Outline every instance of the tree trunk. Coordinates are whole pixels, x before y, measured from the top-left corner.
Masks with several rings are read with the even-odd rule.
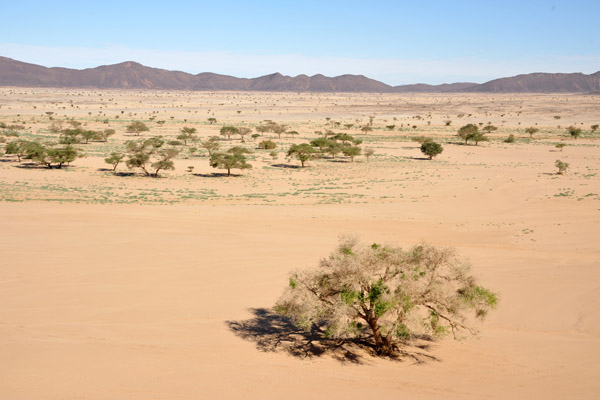
[[[229,178],[230,174],[230,169],[227,169],[227,175]]]
[[[368,323],[373,333],[374,338],[375,342],[375,349],[378,355],[381,355],[389,353],[389,341],[382,336],[378,325],[377,318],[372,317],[368,319]]]

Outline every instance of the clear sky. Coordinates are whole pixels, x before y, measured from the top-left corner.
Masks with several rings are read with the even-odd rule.
[[[509,1],[326,1],[176,1],[26,1],[0,0],[0,55],[41,65],[86,68],[132,60],[149,66],[195,73],[213,72],[243,77],[253,77],[278,72],[289,75],[322,73],[331,76],[347,73],[365,75],[392,85],[421,82],[434,84],[460,81],[483,82],[495,78],[533,72],[577,72],[592,73],[600,70],[600,0]]]

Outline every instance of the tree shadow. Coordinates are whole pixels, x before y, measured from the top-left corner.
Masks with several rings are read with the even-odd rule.
[[[344,364],[363,364],[367,362],[367,356],[378,357],[369,337],[343,340],[328,338],[322,326],[315,326],[308,332],[294,325],[290,319],[263,308],[253,308],[249,310],[255,317],[241,321],[226,321],[226,324],[235,335],[241,338],[255,343],[258,350],[264,352],[283,352],[298,358],[313,358],[327,355]],[[439,359],[427,353],[431,348],[431,337],[420,337],[398,350],[395,356],[385,357],[388,359],[398,361],[412,360],[415,364],[420,364],[430,361],[439,361]]]
[[[115,176],[122,177],[128,177],[135,176],[136,174],[136,172],[118,172],[117,171],[113,172],[114,177]],[[107,170],[111,172],[113,171],[111,170]]]
[[[410,157],[410,159],[415,160],[421,160],[432,161],[427,157]]]
[[[220,178],[224,177],[226,178],[239,177],[243,175],[239,174],[236,174],[232,173],[228,177],[227,173],[218,173],[213,173],[204,174],[198,173],[193,173],[192,175],[197,177],[210,178]]]
[[[296,169],[303,168],[299,165],[287,164],[273,164],[270,166],[278,168],[285,168]]]

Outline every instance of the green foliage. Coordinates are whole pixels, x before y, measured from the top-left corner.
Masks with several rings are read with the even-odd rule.
[[[533,134],[539,132],[539,129],[532,127],[528,127],[530,128],[525,129],[525,132],[530,135],[530,138],[532,138]]]
[[[127,168],[140,168],[146,176],[158,177],[159,170],[171,170],[175,168],[172,159],[178,155],[178,150],[172,149],[161,149],[165,142],[161,136],[145,139],[141,139],[134,141],[127,141],[126,146],[129,157],[126,162]],[[152,174],[148,168],[152,168],[156,171]]]
[[[430,160],[435,156],[440,155],[443,151],[443,149],[442,145],[436,142],[432,141],[425,141],[421,146],[421,152],[427,156],[428,156]]]
[[[360,155],[362,151],[361,147],[355,146],[347,145],[341,147],[342,154],[347,157],[350,157],[351,161],[352,162],[353,162],[355,157]]]
[[[564,143],[559,143],[555,145],[555,148],[559,149],[562,153],[563,148],[567,145]]]
[[[465,141],[465,144],[468,144],[468,141],[474,138],[475,135],[479,134],[479,130],[477,126],[477,125],[472,124],[468,124],[463,126],[458,130],[457,135],[459,137]]]
[[[198,138],[195,134],[196,132],[196,128],[184,127],[183,127],[180,132],[181,132],[177,137],[177,139],[183,142],[183,145],[187,146],[187,140],[194,141],[198,140]]]
[[[358,337],[370,337],[378,355],[392,355],[397,353],[402,342],[415,336],[427,334],[439,336],[451,333],[456,339],[460,332],[475,333],[467,317],[470,312],[473,317],[482,319],[492,309],[498,306],[498,295],[479,284],[469,272],[469,265],[457,258],[451,250],[437,248],[424,244],[405,250],[398,247],[375,245],[364,245],[352,238],[343,239],[336,250],[320,262],[318,269],[296,272],[290,278],[288,287],[275,306],[276,312],[292,319],[295,324],[308,331],[315,326],[323,326],[329,337],[343,340]]]
[[[231,126],[223,126],[220,130],[220,135],[222,136],[226,136],[228,140],[229,139],[230,139],[232,135],[237,134],[239,134],[239,130],[237,127]]]
[[[477,146],[479,142],[485,142],[489,141],[489,138],[480,132],[476,132],[469,138],[475,142]]]
[[[302,144],[295,144],[291,145],[287,153],[287,157],[294,157],[298,159],[301,163],[302,167],[305,167],[305,162],[314,158],[316,151],[310,144],[304,143]]]
[[[207,120],[211,125],[217,122],[217,119],[212,117],[210,118],[207,119]]]
[[[261,149],[269,150],[276,149],[277,147],[276,143],[270,140],[263,140],[265,141],[261,141],[258,145],[258,148]]]
[[[514,134],[511,134],[507,137],[508,138],[503,141],[506,143],[513,143],[515,142],[515,138]]]
[[[104,160],[106,163],[112,165],[113,169],[111,170],[114,172],[119,164],[124,160],[125,154],[118,152],[112,152],[110,156]]]
[[[207,150],[209,157],[213,155],[212,154],[220,149],[220,144],[218,140],[218,137],[214,136],[211,137],[210,137],[206,140],[202,142],[201,141],[200,147],[201,147]]]
[[[141,134],[140,133],[149,131],[149,128],[143,122],[139,121],[135,121],[128,125],[127,128],[127,132],[134,133],[137,135]]]
[[[569,164],[560,160],[556,160],[555,165],[558,169],[558,170],[557,174],[561,175],[565,173],[568,169],[569,168]]]
[[[573,126],[571,126],[567,128],[568,133],[570,134],[572,138],[576,139],[581,135],[582,131],[580,128],[577,128]]]
[[[210,157],[209,165],[214,168],[225,169],[227,170],[227,176],[231,176],[231,169],[249,169],[253,167],[247,163],[246,154],[252,153],[250,151],[240,146],[237,146],[229,149],[227,153],[213,153]]]
[[[597,124],[593,124],[595,125],[591,125],[591,131],[592,133],[596,132],[596,131],[599,127],[599,125]]]
[[[488,133],[488,134],[498,130],[498,128],[496,126],[489,124],[482,128],[482,131]]]

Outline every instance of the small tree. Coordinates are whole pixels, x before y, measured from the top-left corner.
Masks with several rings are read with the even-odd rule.
[[[174,170],[174,164],[173,159],[178,155],[179,151],[175,149],[165,149],[157,151],[158,158],[155,162],[150,165],[155,171],[153,176],[158,178],[160,170]]]
[[[201,142],[200,147],[204,148],[208,153],[209,157],[211,157],[213,153],[219,150],[220,148],[220,144],[218,140],[218,137],[214,136],[210,137],[206,140]]]
[[[82,134],[84,132],[80,129],[66,129],[61,132],[61,134],[59,138],[59,143],[62,144],[76,144],[81,142],[79,138]]]
[[[556,160],[555,165],[558,169],[558,170],[557,174],[562,175],[566,172],[569,167],[569,164],[561,161],[562,160]]]
[[[89,142],[89,140],[97,139],[98,137],[98,132],[90,130],[85,130],[81,132],[81,134],[82,138],[86,141],[83,143],[88,144]]]
[[[476,146],[477,146],[479,142],[485,142],[489,141],[489,138],[482,133],[481,132],[477,132],[471,136],[471,138],[474,142],[475,141]]]
[[[287,153],[287,157],[295,157],[301,162],[301,166],[305,168],[305,162],[312,159],[316,152],[314,148],[309,144],[305,143],[301,144],[295,144],[291,145]]]
[[[198,137],[194,134],[196,133],[196,128],[184,127],[183,127],[180,132],[181,132],[177,137],[178,140],[183,141],[184,146],[187,146],[187,141],[190,140],[194,140]]]
[[[324,137],[320,137],[311,141],[310,140],[310,145],[318,148],[320,152],[322,152],[333,143],[328,139]]]
[[[231,176],[231,169],[249,169],[253,167],[247,163],[246,154],[252,153],[250,151],[240,146],[237,146],[229,149],[227,153],[213,153],[210,158],[209,165],[214,168],[225,169],[227,170],[227,177]]]
[[[277,147],[276,143],[270,140],[263,140],[265,141],[261,141],[258,145],[258,148],[261,149],[269,150],[276,149]]]
[[[110,156],[104,160],[106,163],[112,165],[112,172],[116,171],[117,166],[122,162],[125,156],[125,154],[118,152],[112,152]]]
[[[212,117],[210,118],[207,119],[207,121],[210,122],[208,123],[212,125],[216,123],[217,121],[217,119]]]
[[[361,147],[356,146],[346,145],[347,146],[342,146],[341,150],[345,157],[350,157],[351,161],[352,162],[353,162],[355,157],[360,155],[362,151]]]
[[[596,132],[596,131],[599,127],[599,125],[597,124],[593,124],[595,125],[591,125],[591,131],[592,133]]]
[[[6,155],[15,155],[20,163],[21,158],[27,155],[27,150],[31,142],[23,139],[19,139],[14,141],[10,142],[6,145],[4,150]]]
[[[530,128],[525,129],[525,132],[529,134],[530,136],[531,139],[533,135],[534,134],[540,131],[539,130],[539,129],[532,127],[528,127]]]
[[[475,135],[479,133],[479,131],[477,125],[472,124],[468,124],[459,128],[457,135],[459,137],[465,141],[465,144],[468,144],[468,141],[474,137]]]
[[[128,125],[127,128],[127,132],[131,133],[135,133],[136,136],[139,136],[142,132],[146,132],[150,130],[149,129],[143,122],[139,121],[135,121]]]
[[[230,140],[231,136],[235,134],[239,134],[239,130],[237,127],[231,126],[223,126],[220,130],[220,135],[223,136],[227,137],[228,140]]]
[[[507,139],[504,140],[505,143],[513,143],[515,142],[515,138],[514,134],[510,134]]]
[[[482,131],[488,133],[488,134],[498,130],[498,128],[496,126],[489,124],[482,128]]]
[[[576,139],[581,135],[582,131],[580,128],[577,128],[573,126],[569,126],[571,127],[567,128],[568,133],[570,134],[572,138]]]
[[[148,169],[148,164],[151,163],[151,158],[157,154],[159,157],[159,161],[164,158],[163,153],[159,153],[159,149],[164,145],[165,141],[160,137],[152,137],[152,138],[126,142],[127,150],[129,154],[129,157],[126,162],[127,168],[140,168],[146,176],[157,176],[158,171],[153,175]],[[154,163],[149,166],[155,169]],[[164,169],[164,167],[159,169]]]
[[[279,139],[281,139],[281,135],[287,131],[287,126],[283,125],[279,125],[275,124],[277,125],[273,125],[272,130],[273,133],[277,134]]]
[[[364,154],[367,160],[367,162],[369,161],[370,157],[374,155],[375,153],[374,149],[370,148],[366,148],[364,151]]]
[[[567,145],[564,143],[559,143],[555,145],[555,148],[559,149],[562,153],[564,147]]]
[[[242,127],[238,128],[238,134],[239,134],[241,138],[241,142],[245,142],[244,137],[245,136],[252,132],[252,129],[245,127]]]
[[[421,152],[427,156],[428,156],[431,161],[433,157],[434,157],[442,153],[443,151],[443,147],[439,143],[432,141],[425,141],[421,146]]]
[[[398,354],[401,345],[417,335],[429,334],[435,337],[451,334],[457,339],[460,332],[477,333],[467,320],[467,313],[472,311],[475,318],[483,319],[498,303],[498,296],[478,283],[474,276],[469,273],[469,265],[456,257],[453,251],[422,244],[405,251],[398,247],[375,244],[369,246],[361,244],[355,239],[343,239],[336,250],[327,258],[322,259],[317,270],[310,270],[293,273],[290,277],[288,287],[275,306],[275,312],[290,318],[298,326],[308,331],[316,327],[323,326],[325,336],[342,340],[357,338],[371,342],[377,355],[390,356]]]
[[[98,139],[102,141],[103,142],[107,142],[108,138],[116,134],[116,131],[113,129],[105,129],[105,130],[101,132],[97,132],[98,136],[97,134]]]

